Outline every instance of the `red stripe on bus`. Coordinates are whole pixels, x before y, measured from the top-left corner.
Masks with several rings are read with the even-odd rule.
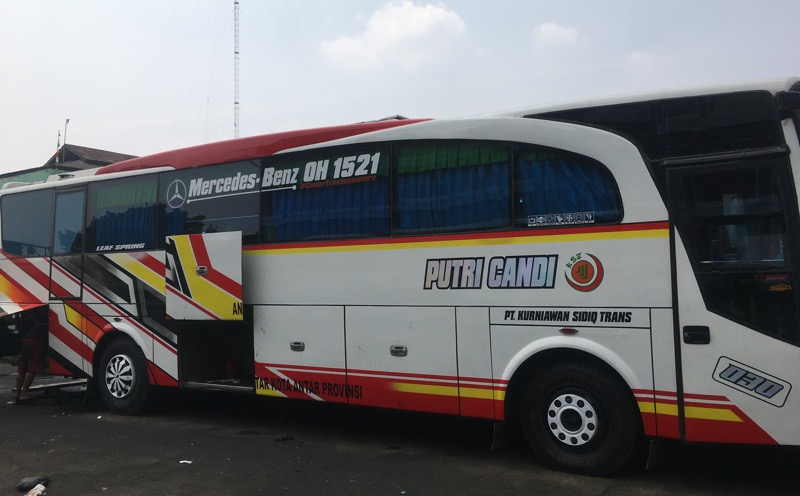
[[[578,227],[546,229],[503,231],[460,234],[448,234],[400,237],[373,239],[359,239],[328,241],[298,242],[267,244],[256,245],[243,247],[243,251],[270,250],[286,250],[316,247],[376,246],[387,245],[398,245],[425,242],[442,242],[492,239],[509,239],[529,237],[569,235],[598,234],[660,230],[665,230],[669,228],[669,223],[665,221],[640,223],[591,227]]]
[[[653,396],[651,395],[662,396],[668,396],[677,397],[677,392],[673,391],[669,391],[642,389],[631,389],[632,393],[636,395],[646,395]]]
[[[83,359],[91,362],[93,354],[93,350],[86,345],[80,338],[76,336],[59,323],[54,325],[52,321],[50,327],[49,325],[50,336],[58,340],[74,352]]]
[[[711,401],[718,402],[730,402],[730,399],[724,396],[712,395],[697,394],[691,393],[686,393],[683,395],[686,400]]]
[[[29,260],[24,258],[7,255],[9,260],[21,270],[33,279],[43,287],[48,289],[49,285],[49,275],[43,272]]]
[[[66,298],[80,298],[81,287],[82,285],[82,281],[67,271],[67,270],[51,260],[51,271],[57,271],[59,272],[73,283],[78,286],[78,295],[71,294],[62,286],[56,283],[51,276],[50,283],[50,293],[59,299]]]
[[[84,290],[96,299],[99,303],[88,303],[84,305],[100,304],[104,306],[115,313],[117,317],[124,319],[126,323],[140,331],[159,344],[172,354],[177,355],[176,348],[171,344],[165,341],[153,332],[120,310],[115,304],[111,303],[101,295],[88,286],[84,286]],[[87,313],[90,313],[97,317],[91,322],[99,324],[102,329],[104,325],[109,324],[115,328],[115,324],[110,322],[105,318],[87,308]]]
[[[45,304],[23,286],[17,283],[16,279],[12,277],[4,270],[0,269],[0,276],[7,280],[13,290],[21,294],[7,296],[12,297],[13,302],[19,305],[23,305],[29,303],[37,302],[37,305]]]
[[[209,256],[202,236],[189,236],[189,240],[198,266],[207,266],[208,272],[204,279],[228,293],[233,297],[241,299],[242,291],[242,285],[231,279],[227,276],[215,269]]]
[[[131,253],[130,256],[153,272],[163,277],[165,273],[165,263],[162,261],[154,257],[150,254],[145,252],[139,252],[137,253]]]
[[[709,419],[688,417],[685,419],[686,429],[685,441],[693,442],[731,443],[744,444],[777,445],[777,441],[765,431],[754,421],[746,415],[737,406],[730,405],[725,408],[733,412],[741,421],[739,422],[722,421],[714,419]]]
[[[173,294],[179,297],[187,303],[204,313],[215,320],[220,320],[220,317],[214,314],[208,310],[187,297],[182,293],[171,286],[167,286],[167,290]]]
[[[64,376],[66,377],[73,376],[73,372],[72,372],[66,367],[60,363],[51,355],[49,358],[49,369],[50,375]]]
[[[147,364],[149,382],[153,385],[171,387],[178,387],[179,385],[178,381],[167,373],[161,368],[149,360]]]
[[[181,169],[249,159],[272,155],[280,151],[308,145],[326,142],[381,130],[423,122],[430,119],[403,119],[382,121],[276,133],[213,143],[164,152],[120,162],[99,168],[96,173],[98,175],[124,171],[140,170],[157,167],[170,167]]]
[[[344,376],[349,375],[355,377],[374,377],[388,379],[394,381],[401,381],[435,385],[437,382],[442,385],[465,388],[503,391],[507,386],[509,381],[505,380],[495,380],[490,378],[464,377],[443,375],[413,374],[390,371],[368,370],[293,365],[287,364],[256,363],[256,366],[261,368],[266,373],[272,369],[285,373],[310,373],[333,374]]]
[[[257,376],[262,383],[260,387],[279,392],[283,396],[297,399],[316,400],[441,413],[459,414],[472,417],[503,420],[503,400],[495,398],[494,394],[484,399],[462,394],[462,389],[503,392],[504,387],[494,387],[491,379],[479,379],[487,384],[476,386],[460,384],[456,376],[369,371],[356,374],[343,368],[313,367],[256,363]]]
[[[433,381],[438,381],[444,384],[456,386],[459,377],[452,375],[414,374],[410,373],[391,371],[372,370],[352,369],[347,369],[347,374],[362,377],[373,377],[407,381],[418,381],[429,384]]]

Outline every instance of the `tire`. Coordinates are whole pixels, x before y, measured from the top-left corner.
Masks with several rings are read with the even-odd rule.
[[[151,391],[146,366],[146,360],[140,348],[134,343],[127,339],[117,339],[109,345],[103,353],[97,380],[97,384],[104,403],[112,413],[124,415],[135,415],[145,411]]]
[[[641,422],[639,412],[634,399],[626,385],[617,377],[589,365],[580,363],[561,363],[534,374],[524,383],[520,407],[520,419],[522,430],[529,445],[538,458],[551,467],[561,470],[595,476],[606,476],[618,470],[627,463],[638,446],[641,436]]]

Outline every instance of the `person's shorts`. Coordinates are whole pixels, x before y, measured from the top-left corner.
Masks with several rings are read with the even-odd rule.
[[[18,365],[18,373],[39,373],[43,368],[44,341],[39,339],[24,339],[22,342]]]

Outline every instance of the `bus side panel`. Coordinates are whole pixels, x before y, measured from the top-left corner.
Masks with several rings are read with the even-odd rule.
[[[507,385],[528,359],[537,360],[537,353],[559,349],[585,353],[599,358],[619,374],[631,390],[638,404],[647,435],[656,435],[651,331],[653,327],[651,311],[657,309],[671,313],[671,299],[668,232],[666,223],[658,223],[602,227],[591,234],[532,237],[528,253],[557,253],[559,262],[553,290],[540,290],[534,294],[517,289],[503,292],[503,306],[491,307],[491,344],[494,381]],[[669,332],[669,338],[661,337],[659,342],[672,337],[672,328],[665,328],[661,317],[658,332]],[[591,284],[579,285],[582,273]]]
[[[48,293],[49,263],[43,258],[25,258],[10,256],[0,250],[0,307],[4,313],[9,314],[15,313],[25,309],[47,303],[48,299]]]
[[[254,341],[256,384],[256,392],[261,395],[346,403],[355,391],[347,386],[345,365],[344,308],[340,306],[275,306],[259,305],[254,308]]]
[[[460,413],[464,416],[484,418],[502,418],[502,395],[503,388],[495,384],[492,379],[491,360],[491,348],[489,326],[489,309],[484,307],[456,307],[458,372],[459,382]]]
[[[241,232],[222,232],[214,233],[168,236],[166,255],[166,311],[169,318],[176,320],[220,320],[241,321],[243,317],[242,294],[242,262],[241,258],[242,238]]]
[[[577,325],[552,325],[505,321],[503,317],[511,312],[540,312],[544,314],[553,310],[540,307],[532,307],[523,309],[492,308],[492,359],[495,377],[507,380],[525,360],[547,350],[560,349],[578,350],[599,358],[612,367],[627,383],[636,394],[645,425],[648,426],[648,415],[652,410],[652,397],[653,385],[651,371],[649,309],[636,309],[630,308],[623,310],[609,309],[601,311],[631,313],[631,321],[627,327],[612,326],[591,320]],[[572,316],[576,312],[600,312],[592,309],[561,309]],[[573,335],[564,335],[560,331],[566,327],[577,332]],[[644,400],[639,396],[644,392]]]
[[[652,325],[651,332],[653,355],[654,387],[652,391],[636,395],[645,420],[646,434],[661,437],[676,439],[680,438],[680,431],[677,400],[677,379],[675,349],[673,309],[651,309],[651,316]],[[649,396],[645,402],[643,396]],[[646,430],[649,422],[650,430]]]
[[[138,344],[149,363],[150,383],[166,386],[178,386],[177,335],[164,324],[164,274],[163,251],[144,252],[93,254],[85,255],[82,299],[84,306],[85,325],[82,331],[94,347],[104,335],[112,330],[118,330],[128,335]],[[91,356],[90,361],[98,361],[100,357]]]
[[[70,300],[70,306],[62,302],[53,302],[48,313],[48,324],[49,332],[48,341],[50,369],[52,373],[76,376],[84,376],[91,375],[91,367],[87,367],[85,359],[93,353],[94,346],[86,340],[81,328],[80,303],[76,300]],[[46,304],[49,300],[51,283],[50,278],[51,264],[48,258],[26,258],[4,255],[0,262],[0,290],[3,310],[10,312],[28,308],[32,305]]]
[[[455,312],[454,307],[346,307],[346,341],[348,384],[362,392],[361,396],[351,398],[350,402],[354,404],[439,413],[459,414],[456,348]]]
[[[251,305],[342,305],[345,309],[346,348],[349,386],[361,386],[362,397],[351,399],[351,403],[446,412],[502,419],[505,388],[533,346],[543,348],[536,340],[561,336],[560,327],[587,328],[600,339],[605,335],[593,327],[608,329],[605,334],[632,336],[633,341],[619,338],[625,352],[600,358],[618,360],[611,365],[619,370],[632,388],[646,391],[653,412],[653,395],[649,309],[671,307],[668,231],[664,222],[577,229],[538,229],[524,233],[499,233],[412,238],[369,244],[360,242],[256,247],[245,249],[245,293]],[[577,266],[576,271],[598,269],[592,287],[575,288],[571,270]],[[528,316],[531,310],[565,310],[568,316],[557,323]],[[489,334],[487,312],[506,306],[493,325],[514,327],[511,336],[494,326]],[[392,345],[407,346],[407,358],[391,356]],[[468,265],[472,268],[449,278],[441,272]],[[406,385],[413,382],[429,386],[415,390]],[[565,340],[562,345],[568,348],[579,341]],[[529,276],[532,265],[538,267],[535,277]],[[603,351],[601,346],[587,352]],[[645,252],[647,257],[633,256]]]
[[[142,333],[152,336],[153,349],[152,354],[153,371],[158,385],[177,386],[178,380],[177,336],[165,321],[165,274],[164,251],[151,251],[149,252],[115,253],[105,255],[106,259],[129,278],[127,283],[131,289],[131,301],[136,308],[134,321],[126,319],[132,329],[140,328]]]
[[[94,353],[95,345],[84,333],[85,321],[81,312],[86,306],[73,300],[72,302],[51,303],[48,322],[49,332],[48,342],[51,367],[55,372],[78,377],[92,377],[91,361]]]
[[[709,330],[710,342],[706,344],[689,344],[682,340],[681,349],[687,442],[709,442],[755,444],[800,444],[800,430],[797,423],[800,416],[800,401],[794,391],[800,380],[797,364],[800,359],[800,350],[796,347],[762,334],[710,312],[700,303],[703,299],[679,235],[677,259],[681,329],[687,326],[706,326]]]

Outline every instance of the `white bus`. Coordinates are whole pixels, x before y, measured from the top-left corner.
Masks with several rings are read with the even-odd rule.
[[[800,401],[792,386],[800,380],[800,326],[796,285],[800,245],[797,186],[800,182],[800,81],[792,80],[636,96],[463,120],[391,120],[246,138],[162,153],[0,191],[0,305],[6,315],[48,305],[50,373],[89,378],[113,413],[136,414],[148,406],[155,388],[208,388],[271,396],[467,416],[517,423],[534,452],[551,467],[589,474],[608,474],[626,464],[643,438],[694,442],[800,445]]]

